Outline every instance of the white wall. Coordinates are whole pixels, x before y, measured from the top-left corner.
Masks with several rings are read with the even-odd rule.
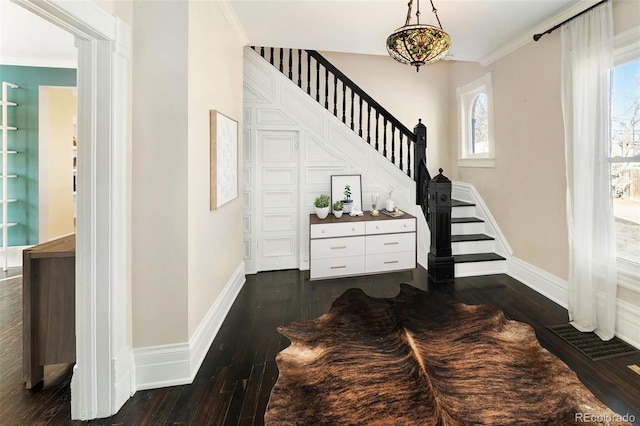
[[[132,307],[133,347],[140,347],[188,341],[188,81],[188,3],[183,1],[141,1],[133,3],[133,15],[132,148]]]
[[[74,119],[77,108],[77,103],[73,88],[61,87],[40,87],[39,149],[41,161],[39,165],[40,175],[40,223],[39,242],[45,242],[75,232],[73,185],[73,151]]]
[[[217,2],[147,1],[133,4],[133,201],[133,274],[132,278],[133,328],[133,346],[137,348],[189,342],[242,262],[242,209],[240,197],[213,211],[209,210],[210,189],[209,110],[218,110],[242,123],[242,45],[227,22]],[[242,159],[242,137],[240,133],[238,160]]]
[[[74,232],[73,169],[73,153],[74,117],[76,113],[76,100],[72,89],[66,88],[50,88],[49,93],[49,141],[50,145],[48,158],[49,166],[48,235],[48,240]]]
[[[242,168],[240,164],[243,154],[242,131],[242,80],[243,54],[242,45],[227,22],[217,2],[191,2],[189,6],[188,137],[188,213],[188,333],[190,339],[242,261]],[[210,188],[209,110],[217,110],[238,122],[238,197],[214,211],[209,210]]]

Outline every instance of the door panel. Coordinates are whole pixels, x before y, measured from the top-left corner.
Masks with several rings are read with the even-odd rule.
[[[255,213],[257,217],[256,223],[257,249],[257,270],[261,271],[298,268],[299,264],[298,258],[297,235],[299,213],[298,206],[298,131],[258,131],[256,141],[256,176],[261,176],[256,186],[256,196],[259,208]]]

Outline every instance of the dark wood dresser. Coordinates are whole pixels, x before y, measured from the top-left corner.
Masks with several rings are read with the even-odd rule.
[[[23,250],[23,369],[26,388],[30,389],[37,385],[43,378],[44,365],[75,362],[76,349],[75,344],[75,234],[73,234]]]

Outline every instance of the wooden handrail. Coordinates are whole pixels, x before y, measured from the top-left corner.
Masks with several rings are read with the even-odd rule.
[[[354,82],[319,53],[313,50],[305,50],[305,58],[300,49],[268,48],[251,46],[255,51],[316,101],[360,136],[365,141],[410,177],[415,179],[418,162],[426,155],[422,152],[426,149],[426,129],[423,136],[419,136],[403,124]],[[306,76],[306,82],[302,80]]]
[[[338,69],[319,53],[313,50],[305,50],[309,55],[315,59],[331,73],[344,83],[355,93],[370,105],[392,124],[399,130],[410,138],[411,142],[415,142],[415,136],[413,132],[404,125],[362,89],[354,82]]]

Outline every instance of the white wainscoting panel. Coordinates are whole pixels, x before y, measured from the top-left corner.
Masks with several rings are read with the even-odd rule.
[[[271,108],[256,108],[256,124],[262,126],[275,126],[292,125],[296,124],[286,113],[280,110]]]
[[[268,208],[274,206],[280,206],[288,208],[295,208],[295,193],[291,191],[263,191],[261,208]]]
[[[250,104],[269,104],[269,98],[261,94],[256,90],[249,85],[245,84],[243,86],[243,101],[245,105]],[[247,122],[246,121],[242,124],[251,124],[251,121]]]
[[[299,251],[299,269],[306,270],[309,266],[309,214],[314,212],[313,201],[321,194],[330,194],[330,175],[362,174],[362,203],[366,211],[370,209],[372,195],[380,195],[380,201],[385,200],[388,189],[394,189],[393,197],[397,207],[414,214],[415,194],[415,182],[391,163],[339,119],[327,112],[323,106],[287,78],[252,49],[245,48],[244,84],[245,90],[245,108],[252,109],[251,116],[256,117],[264,111],[270,111],[271,117],[279,116],[273,111],[282,111],[284,117],[290,118],[295,124],[282,123],[281,132],[297,130],[297,172],[298,180],[295,185],[297,195],[293,200],[297,203],[296,216],[295,249]],[[270,141],[262,136],[277,130],[271,119],[255,120],[243,123],[246,129],[260,146],[252,148],[254,153],[259,151],[268,161],[269,152],[291,149],[278,144],[269,145]],[[268,169],[269,177],[253,171],[255,177],[251,193],[254,200],[262,200],[252,215],[257,216],[267,213],[264,209],[273,205],[273,185],[263,188],[266,178],[286,180],[284,170]],[[284,250],[289,241],[264,240],[265,235],[245,235],[244,239],[255,245],[270,244]],[[259,271],[262,263],[258,261],[254,268],[252,262],[247,262],[247,271]],[[251,158],[246,163],[256,169],[256,158]],[[428,230],[417,238],[429,240]],[[422,250],[429,244],[418,243]],[[297,174],[291,173],[291,179]]]
[[[263,229],[269,229],[272,231],[294,231],[295,223],[295,215],[292,213],[269,213],[261,215],[262,225]]]

